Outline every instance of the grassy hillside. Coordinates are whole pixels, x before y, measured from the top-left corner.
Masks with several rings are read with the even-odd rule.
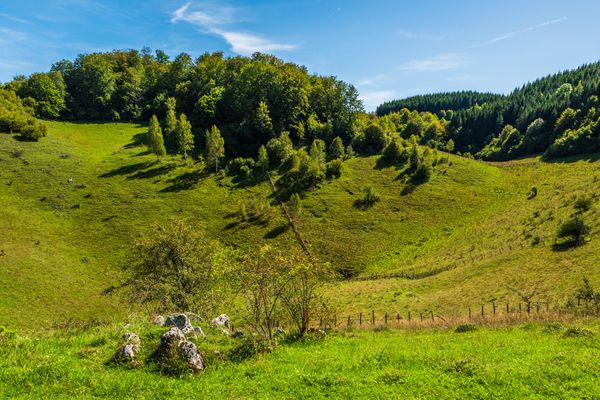
[[[91,328],[85,331],[58,332],[44,337],[22,337],[0,340],[0,397],[17,399],[46,398],[187,398],[193,393],[195,397],[251,399],[338,398],[361,398],[392,399],[403,398],[480,399],[550,398],[557,399],[586,398],[591,400],[600,396],[597,378],[600,373],[598,362],[598,323],[584,323],[593,336],[576,337],[579,330],[565,336],[570,325],[551,324],[543,325],[532,324],[502,329],[483,328],[467,333],[456,333],[452,330],[385,331],[379,332],[361,331],[334,333],[326,338],[283,344],[271,353],[240,362],[227,361],[227,350],[238,346],[240,341],[207,329],[208,338],[195,340],[208,363],[207,370],[198,376],[187,375],[176,377],[162,375],[148,358],[157,345],[164,328],[153,328],[138,324],[128,325],[127,329],[139,332],[142,339],[141,366],[135,369],[108,364],[125,329],[114,327]]]
[[[343,176],[305,195],[299,229],[316,254],[338,266],[355,268],[362,271],[357,280],[341,283],[329,291],[340,314],[374,309],[388,312],[431,309],[442,315],[463,313],[466,306],[515,298],[508,286],[524,290],[538,288],[540,298],[561,301],[578,285],[583,275],[588,275],[594,284],[600,285],[598,262],[600,242],[593,239],[599,231],[600,167],[597,156],[544,163],[535,158],[501,164],[488,164],[449,155],[449,163],[437,167],[433,179],[402,196],[403,186],[394,167],[378,168],[376,157],[358,157],[345,162]],[[265,241],[275,241],[284,246],[296,246],[294,235],[276,206],[267,225],[241,222],[236,213],[242,202],[271,202],[269,184],[249,184],[200,172],[199,166],[185,165],[177,158],[168,158],[157,164],[140,143],[145,127],[128,124],[69,124],[51,122],[48,137],[37,143],[21,142],[6,134],[0,134],[0,291],[0,325],[23,327],[32,321],[43,326],[68,318],[123,316],[130,308],[101,293],[120,279],[118,267],[125,260],[127,248],[150,226],[179,215],[201,224],[210,235],[230,245],[251,248]],[[560,222],[576,212],[574,202],[579,197],[591,198],[591,208],[581,214],[592,228],[591,241],[582,247],[562,252],[552,251],[553,237]],[[382,200],[366,211],[352,206],[365,184],[372,184]],[[540,193],[529,201],[526,196],[533,185]]]

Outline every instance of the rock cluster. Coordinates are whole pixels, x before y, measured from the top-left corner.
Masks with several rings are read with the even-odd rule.
[[[115,355],[116,360],[121,362],[125,362],[135,366],[137,360],[137,356],[141,349],[141,339],[137,334],[133,333],[126,333],[122,338],[121,343]]]
[[[171,362],[183,361],[189,368],[196,372],[202,371],[204,368],[204,362],[201,355],[194,343],[187,341],[183,332],[179,327],[173,327],[162,335],[158,352],[162,359]]]

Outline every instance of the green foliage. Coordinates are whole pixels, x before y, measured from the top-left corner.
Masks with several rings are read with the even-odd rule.
[[[14,92],[6,90],[0,88],[0,132],[4,132],[19,133],[24,140],[36,141],[47,135],[47,126],[36,119],[33,115],[33,111],[29,108],[25,107],[22,102]]]
[[[355,207],[363,209],[367,209],[370,208],[380,201],[381,199],[379,195],[375,190],[372,185],[367,185],[362,189],[363,197],[355,201]]]
[[[177,122],[178,124],[176,113],[176,99],[170,96],[166,101],[166,105],[167,109],[164,124],[164,132],[165,136],[170,147],[174,147],[177,142],[177,137],[176,139],[177,131]]]
[[[494,160],[504,160],[512,158],[521,153],[521,147],[523,143],[523,138],[521,134],[517,129],[510,125],[506,125],[498,136],[490,141],[490,143],[477,155],[485,159]]]
[[[345,156],[345,152],[343,140],[338,136],[336,136],[332,141],[330,145],[329,146],[328,156],[330,160],[339,159],[343,159]]]
[[[162,131],[157,118],[156,115],[153,115],[150,122],[148,133],[148,137],[147,141],[149,150],[156,155],[159,161],[161,157],[166,155],[166,151],[163,138]]]
[[[580,217],[572,217],[559,226],[557,234],[557,239],[561,240],[565,243],[573,245],[578,245],[583,244],[585,235],[588,234],[590,229]]]
[[[256,164],[253,158],[247,158],[237,157],[229,162],[227,169],[229,174],[234,175],[238,175],[244,178],[248,178],[252,175],[252,171],[256,168]]]
[[[399,140],[395,139],[390,141],[383,151],[382,158],[386,161],[395,164],[402,164],[408,160],[409,156],[407,149],[403,145],[403,143]]]
[[[415,96],[400,100],[388,101],[377,107],[377,114],[381,116],[394,112],[400,111],[405,108],[422,112],[429,112],[438,114],[445,113],[449,110],[455,111],[468,109],[476,105],[494,101],[502,97],[501,95],[490,93],[483,93],[471,91],[461,91],[459,92],[452,92]]]
[[[265,146],[261,145],[258,151],[257,159],[256,162],[256,166],[261,174],[265,174],[268,171],[269,167],[269,159],[267,151]]]
[[[342,175],[343,167],[343,160],[338,158],[330,161],[326,164],[326,176],[329,177],[333,177],[338,178]]]
[[[146,235],[142,236],[133,247],[128,262],[123,266],[128,276],[128,291],[133,303],[149,303],[161,310],[188,311],[194,309],[201,309],[208,314],[220,300],[211,296],[217,277],[217,251],[217,245],[206,238],[200,230],[179,219],[172,219],[168,224],[156,227]]]
[[[66,106],[65,100],[66,94],[66,89],[63,77],[59,72],[54,71],[49,73],[34,73],[25,81],[18,91],[18,95],[22,98],[31,98],[35,100],[35,106],[37,117],[54,119],[60,117]]]
[[[387,136],[382,128],[379,124],[373,122],[364,130],[364,137],[362,142],[362,146],[365,151],[378,153],[383,150],[387,143]]]
[[[266,148],[268,152],[269,156],[269,165],[274,167],[278,167],[288,159],[292,155],[293,151],[293,145],[289,137],[289,133],[283,131],[278,138],[274,138],[270,140],[267,144]]]
[[[220,159],[224,157],[225,153],[224,140],[219,130],[214,124],[211,129],[206,132],[205,139],[205,154],[206,162],[210,165],[214,164],[216,173],[218,170],[218,164]]]
[[[312,160],[316,162],[322,169],[325,165],[326,161],[326,151],[325,149],[326,145],[324,141],[320,139],[315,139],[312,143],[310,148],[310,152],[309,154]]]
[[[271,138],[274,134],[274,130],[268,106],[264,101],[260,101],[258,106],[255,117],[255,125],[258,132],[260,136],[263,140],[267,138]]]
[[[457,326],[454,331],[457,333],[463,333],[476,331],[477,329],[476,325],[472,324],[461,324]]]
[[[176,135],[178,146],[179,153],[183,155],[185,160],[187,160],[188,153],[192,151],[195,147],[194,142],[194,137],[192,133],[191,125],[187,119],[186,115],[182,113],[179,118],[176,129]]]

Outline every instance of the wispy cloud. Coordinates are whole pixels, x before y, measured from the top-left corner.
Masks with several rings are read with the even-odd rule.
[[[0,17],[11,21],[23,24],[29,24],[30,22],[30,21],[8,14],[4,13],[0,13]]]
[[[447,54],[425,59],[415,60],[410,61],[397,67],[398,70],[407,71],[440,71],[456,69],[461,67],[467,64],[464,56],[460,54]]]
[[[235,11],[232,7],[221,5],[217,8],[210,9],[206,8],[202,9],[191,9],[193,3],[189,2],[172,13],[171,23],[176,23],[181,21],[193,24],[208,33],[219,36],[229,43],[234,52],[244,55],[250,55],[256,52],[290,51],[296,48],[296,45],[275,42],[268,39],[251,33],[230,29],[228,26],[235,22],[234,17]]]
[[[368,111],[375,110],[376,107],[384,102],[392,99],[396,97],[396,92],[392,90],[377,90],[373,91],[362,92],[359,96]]]
[[[0,27],[0,43],[7,44],[12,44],[16,42],[20,42],[24,41],[28,39],[28,35],[26,33],[14,30],[8,28],[4,28]]]
[[[468,47],[470,48],[475,48],[495,43],[509,39],[514,37],[520,35],[542,28],[553,25],[561,23],[569,19],[566,17],[560,18],[543,22],[536,25],[533,25],[526,28],[510,32],[504,34],[487,41]]]
[[[396,32],[401,37],[408,39],[422,39],[432,41],[439,41],[443,39],[445,37],[442,35],[436,35],[421,33],[402,29]]]

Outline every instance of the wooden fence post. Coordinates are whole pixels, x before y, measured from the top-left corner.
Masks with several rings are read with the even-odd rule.
[[[540,309],[540,302],[538,301],[536,305],[536,311],[539,315]]]
[[[359,316],[359,325],[362,326],[362,313],[360,313]]]
[[[400,315],[401,314],[397,313],[397,322],[399,325],[400,321]]]
[[[528,316],[531,312],[531,302],[528,301],[527,304],[527,310]]]
[[[519,313],[523,312],[522,311],[522,306],[520,302],[519,303]]]
[[[546,311],[548,314],[549,310],[549,300],[546,300]]]
[[[431,320],[434,321],[434,315],[433,311],[430,311],[431,315]]]
[[[347,321],[347,327],[350,327],[351,323],[351,317],[349,314]]]
[[[484,316],[484,305],[482,305],[481,308],[481,315],[483,319]]]
[[[496,313],[496,306],[495,302],[492,303],[493,307],[493,314],[495,317]]]
[[[469,307],[469,319],[472,319],[472,314],[471,307]]]
[[[423,314],[421,311],[420,316],[420,320],[423,321]]]
[[[506,312],[508,315],[509,311],[509,303],[507,303],[506,306]]]
[[[411,313],[409,310],[408,315],[408,321],[411,322]]]
[[[372,325],[375,325],[375,314],[373,309],[372,312]]]
[[[388,314],[386,311],[385,316],[385,325],[389,324],[388,323]]]

